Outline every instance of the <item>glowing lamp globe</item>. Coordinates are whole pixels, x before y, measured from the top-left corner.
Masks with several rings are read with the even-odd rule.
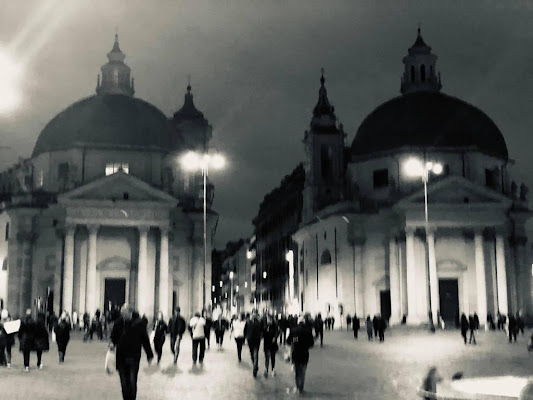
[[[180,162],[181,166],[186,170],[189,171],[193,171],[198,170],[201,166],[201,161],[202,161],[200,157],[197,153],[190,151],[181,157]]]
[[[418,177],[422,176],[424,172],[424,168],[422,164],[418,159],[414,158],[410,158],[405,162],[404,167],[406,174],[411,177]]]

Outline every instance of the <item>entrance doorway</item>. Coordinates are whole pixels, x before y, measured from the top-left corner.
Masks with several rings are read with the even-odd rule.
[[[126,289],[126,279],[122,278],[105,278],[104,304],[104,311],[109,311],[112,307],[116,306],[121,307],[125,303]]]
[[[391,313],[391,301],[390,290],[383,290],[381,291],[380,292],[380,312],[383,319],[387,321],[389,320]]]
[[[442,320],[443,319],[447,326],[458,326],[459,322],[459,307],[458,284],[458,279],[439,279],[440,314]]]

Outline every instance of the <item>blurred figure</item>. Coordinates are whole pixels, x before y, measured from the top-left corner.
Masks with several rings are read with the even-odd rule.
[[[352,318],[350,314],[347,314],[346,319],[347,331],[351,330],[350,329],[350,327],[352,320]]]
[[[521,310],[516,313],[517,334],[521,332],[523,336],[524,335],[524,331],[525,325],[523,317],[523,313],[522,310]]]
[[[11,349],[15,342],[15,333],[7,334],[4,328],[4,323],[11,321],[11,318],[7,309],[3,309],[0,315],[0,365],[8,367],[6,368],[11,368]]]
[[[469,327],[469,322],[465,314],[463,312],[461,315],[460,322],[461,334],[463,338],[465,346],[467,343],[467,334]]]
[[[67,346],[70,339],[70,335],[71,325],[66,314],[65,310],[61,315],[59,320],[55,327],[53,328],[56,336],[56,341],[58,349],[59,362],[63,364]]]
[[[371,341],[373,340],[373,324],[370,318],[370,315],[368,315],[365,322],[366,330],[367,332],[368,340]]]
[[[157,315],[157,319],[154,325],[154,332],[155,330],[154,339],[154,348],[157,355],[157,364],[159,365],[161,359],[163,348],[164,343],[166,338],[166,334],[168,330],[168,327],[164,320],[161,310]]]
[[[210,340],[211,332],[213,324],[213,321],[210,315],[210,313],[209,315],[205,309],[202,313],[202,315],[206,321],[204,331],[205,329],[205,337],[207,342],[207,346],[209,350],[210,348]]]
[[[511,313],[509,313],[508,318],[508,329],[509,343],[513,343],[512,342],[513,337],[515,343],[517,339],[517,330],[518,330],[517,326],[517,322],[515,316]]]
[[[379,342],[384,342],[384,332],[386,328],[386,322],[384,318],[379,314],[377,315],[378,321],[377,319],[378,329]]]
[[[192,354],[193,364],[195,367],[198,359],[202,367],[203,363],[205,351],[205,324],[206,322],[199,312],[196,312],[189,322],[189,329],[191,334],[192,340]],[[198,347],[200,351],[198,355]]]
[[[258,369],[258,357],[260,344],[262,336],[262,325],[258,315],[258,312],[255,308],[252,313],[251,319],[246,324],[245,331],[246,329],[246,336],[250,352],[250,354],[253,366],[253,375],[254,379],[257,375]]]
[[[43,369],[42,358],[42,353],[49,351],[49,333],[46,327],[45,314],[40,312],[37,316],[35,323],[34,340],[34,349],[37,354],[37,365],[39,369]],[[71,324],[67,314],[67,324]]]
[[[111,335],[111,339],[110,348],[116,348],[116,367],[120,377],[123,399],[126,400],[135,400],[137,392],[137,383],[138,373],[141,355],[141,347],[143,347],[147,356],[148,362],[150,365],[153,358],[153,354],[146,329],[143,323],[138,317],[134,317],[133,309],[129,304],[125,303],[121,309],[121,316],[115,321]]]
[[[242,360],[242,349],[245,339],[245,330],[246,328],[245,313],[240,313],[239,318],[234,320],[231,327],[233,336],[234,336],[237,347],[237,352],[239,364]]]
[[[224,334],[225,332],[228,327],[227,321],[223,318],[222,314],[220,313],[214,323],[214,329],[216,340],[217,347],[221,350],[223,342]]]
[[[360,323],[359,319],[355,313],[352,320],[352,322],[353,334],[355,339],[358,339],[358,332],[360,328]]]
[[[422,389],[426,392],[431,393],[437,393],[437,383],[443,380],[442,379],[442,378],[438,375],[436,367],[431,367],[428,372],[424,380],[422,385]],[[431,400],[437,397],[424,397],[424,400]]]
[[[181,342],[183,334],[186,328],[186,323],[184,319],[180,314],[180,307],[176,307],[173,318],[169,321],[170,341],[171,350],[174,356],[174,364],[177,364],[177,360],[179,355]]]
[[[304,390],[305,377],[307,365],[309,360],[309,348],[313,347],[314,343],[312,332],[305,324],[305,319],[301,316],[298,320],[298,325],[291,329],[287,342],[291,345],[291,357],[294,365],[295,379],[296,386],[293,391],[302,394]]]
[[[319,312],[316,318],[315,317],[315,322],[314,326],[315,330],[315,338],[318,338],[320,335],[320,346],[323,347],[324,326],[324,322],[320,313]]]
[[[277,337],[278,339],[278,327],[272,315],[268,314],[265,321],[262,334],[263,338],[264,353],[265,359],[265,369],[264,376],[268,379],[269,361],[271,362],[271,369],[273,378],[276,375],[275,370],[275,357],[278,350]]]

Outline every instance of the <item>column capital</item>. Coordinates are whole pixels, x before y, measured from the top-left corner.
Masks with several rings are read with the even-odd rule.
[[[150,226],[138,226],[137,228],[139,232],[139,234],[146,235],[150,229]]]
[[[406,226],[404,230],[406,235],[414,235],[416,231],[416,227],[412,226]]]
[[[170,230],[169,226],[159,226],[159,229],[162,236],[165,235],[163,236],[168,236],[170,231]]]
[[[97,234],[100,227],[100,225],[98,224],[87,224],[86,226],[90,234]]]
[[[485,231],[485,227],[481,226],[476,226],[472,228],[475,236],[483,236]]]
[[[68,223],[66,224],[65,225],[65,231],[66,235],[74,235],[75,231],[77,227],[77,225],[75,224]]]
[[[434,226],[429,226],[426,228],[424,228],[424,232],[425,231],[427,235],[435,236],[436,233],[438,228]]]

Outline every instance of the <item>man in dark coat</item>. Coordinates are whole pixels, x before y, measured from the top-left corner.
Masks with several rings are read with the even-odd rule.
[[[466,346],[467,342],[467,332],[469,328],[469,322],[465,314],[463,312],[460,319],[461,336],[463,337],[464,343]]]
[[[378,318],[377,314],[375,314],[372,320],[373,327],[374,333],[374,337],[378,337]]]
[[[360,328],[360,322],[358,317],[355,313],[352,320],[352,325],[354,337],[356,339],[358,339],[358,332]]]
[[[259,319],[258,312],[255,308],[252,313],[251,319],[247,321],[245,329],[246,335],[247,340],[250,351],[251,358],[253,365],[253,373],[254,379],[257,375],[258,369],[258,357],[261,339],[262,337],[262,324]]]
[[[511,343],[513,338],[514,338],[515,343],[517,339],[517,322],[515,316],[511,313],[509,313],[508,318],[508,327],[509,343]]]
[[[225,332],[228,328],[228,324],[225,318],[223,318],[222,314],[219,314],[217,319],[214,322],[214,326],[213,324],[216,340],[216,342],[219,349],[223,348],[222,347],[224,335]]]
[[[476,344],[475,333],[476,327],[476,323],[473,315],[470,315],[469,318],[469,329],[470,331],[469,344],[472,344],[472,340],[473,340],[475,346]]]
[[[210,314],[209,316],[205,309],[202,313],[205,320],[206,321],[204,329],[205,335],[206,340],[208,349],[210,349],[210,340],[211,332],[213,325],[213,321]]]
[[[21,325],[18,333],[19,343],[19,349],[23,354],[25,372],[29,372],[29,368],[30,354],[34,347],[34,338],[36,329],[36,325],[31,315],[31,309],[27,309],[25,319],[21,321]]]
[[[377,320],[378,326],[378,332],[379,340],[380,342],[384,342],[384,332],[386,328],[386,322],[384,318],[379,314],[378,315],[378,322]]]
[[[522,315],[522,310],[521,310],[516,313],[517,334],[518,333],[522,332],[522,335],[524,335],[524,331],[525,325]]]
[[[317,316],[315,319],[314,330],[315,328],[315,338],[318,338],[320,335],[320,345],[322,348],[323,344],[324,325],[324,321],[323,321],[320,313],[319,312]]]
[[[178,306],[175,310],[173,317],[169,322],[170,342],[171,350],[174,355],[174,364],[177,364],[177,360],[179,355],[180,350],[180,346],[183,334],[186,329],[186,323],[184,319],[180,314],[180,309]]]
[[[295,389],[296,390],[303,394],[306,370],[309,359],[309,348],[313,347],[314,343],[312,332],[305,324],[305,319],[301,316],[298,322],[298,326],[292,328],[287,341],[291,346],[291,356],[295,372],[295,381],[296,385]]]
[[[145,350],[149,365],[153,359],[153,355],[145,325],[141,320],[137,318],[133,319],[133,308],[127,303],[121,307],[121,317],[115,322],[111,336],[111,348],[116,348],[116,367],[120,377],[123,397],[124,400],[135,400],[137,391],[137,379],[141,354],[141,346]]]

